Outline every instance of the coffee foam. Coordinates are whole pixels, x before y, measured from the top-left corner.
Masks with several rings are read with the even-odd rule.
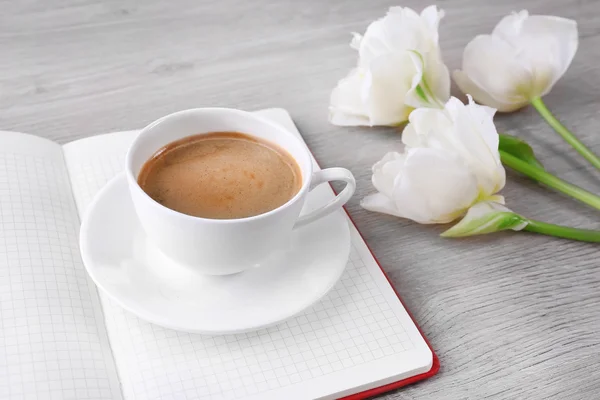
[[[275,145],[242,133],[232,132],[217,132],[191,136],[169,144],[161,149],[149,160],[144,164],[138,178],[138,183],[147,194],[162,205],[185,214],[204,218],[221,219],[243,218],[261,214],[279,207],[291,199],[299,190],[302,184],[301,172],[295,160],[284,150]]]

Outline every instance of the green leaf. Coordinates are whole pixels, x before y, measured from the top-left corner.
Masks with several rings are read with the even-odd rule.
[[[444,237],[463,237],[491,233],[510,229],[518,231],[523,229],[528,225],[528,220],[517,214],[500,204],[492,201],[485,201],[476,204],[470,208],[464,218],[454,226],[441,234]]]
[[[533,166],[544,169],[543,165],[537,159],[531,146],[526,142],[516,137],[505,134],[499,134],[499,150],[509,154]]]

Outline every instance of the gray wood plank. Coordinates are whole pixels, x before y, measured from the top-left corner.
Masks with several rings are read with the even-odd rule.
[[[392,129],[340,128],[329,125],[326,117],[330,90],[355,62],[355,55],[348,45],[351,30],[362,32],[370,21],[384,14],[391,1],[244,0],[203,1],[65,0],[27,1],[0,0],[0,129],[32,133],[62,142],[104,132],[139,128],[167,113],[191,107],[226,106],[251,110],[269,107],[288,108],[321,165],[350,167],[358,179],[358,190],[348,209],[440,357],[443,369],[435,378],[384,396],[388,399],[595,399],[600,389],[600,253],[597,245],[556,240],[536,235],[507,233],[463,240],[444,240],[437,235],[445,228],[425,226],[361,210],[359,200],[371,191],[370,166],[400,141],[398,132]],[[463,47],[476,34],[489,32],[502,15],[525,7],[532,13],[559,15],[578,20],[581,45],[570,69],[546,99],[548,106],[596,152],[600,153],[599,121],[600,59],[600,2],[589,0],[510,0],[504,1],[448,0],[438,2],[447,14],[441,25],[441,43],[445,60],[451,70],[459,67]],[[499,129],[529,140],[548,169],[590,190],[600,193],[600,175],[557,137],[532,109],[496,118]],[[511,208],[532,218],[580,227],[599,228],[599,213],[511,173],[504,193]],[[426,3],[409,0],[402,3],[420,10]]]

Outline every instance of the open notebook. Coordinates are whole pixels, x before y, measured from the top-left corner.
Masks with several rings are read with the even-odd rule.
[[[80,217],[93,197],[103,185],[123,169],[125,153],[137,132],[123,132],[98,136],[73,142],[63,146],[41,138],[20,133],[0,132],[0,398],[20,399],[268,399],[363,398],[433,375],[437,371],[438,361],[392,288],[355,227],[351,224],[352,249],[347,269],[335,288],[321,301],[298,316],[276,326],[256,332],[225,336],[206,336],[173,331],[143,321],[125,311],[96,289],[82,265],[78,247]],[[258,112],[299,135],[289,115],[282,109],[270,109]]]

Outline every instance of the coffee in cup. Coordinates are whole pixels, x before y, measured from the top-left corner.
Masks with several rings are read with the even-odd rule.
[[[196,217],[215,219],[233,219],[250,217],[262,214],[280,207],[294,197],[303,185],[300,167],[288,152],[275,144],[246,134],[235,132],[214,132],[189,136],[163,146],[144,164],[138,177],[139,186],[153,199],[164,206],[176,211]]]

